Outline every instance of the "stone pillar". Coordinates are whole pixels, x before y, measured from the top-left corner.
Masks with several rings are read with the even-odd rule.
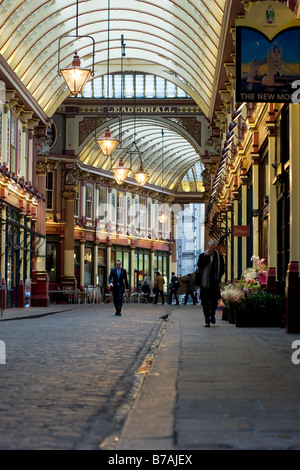
[[[81,188],[81,213],[82,223],[85,224],[86,220],[86,181],[82,181]]]
[[[63,261],[63,275],[61,278],[61,283],[63,287],[70,287],[75,290],[76,286],[76,281],[74,267],[74,203],[76,196],[76,192],[73,188],[72,190],[64,190],[63,195],[65,202],[65,225]]]
[[[38,162],[36,166],[36,173],[37,171],[36,180],[36,184],[38,191],[41,195],[46,193],[46,177],[49,170],[49,164],[47,164],[47,160],[45,157],[45,162]],[[45,236],[46,236],[46,205],[44,201],[40,199],[37,208],[37,215],[36,228],[38,232]],[[36,269],[38,273],[46,272],[46,240],[40,247],[38,251],[36,258]]]
[[[227,275],[226,277],[228,281],[232,281],[231,276],[231,256],[232,250],[231,237],[227,237],[227,254],[226,263]],[[229,194],[228,199],[226,205],[227,228],[228,233],[232,235],[232,228],[233,224],[232,217],[232,205],[231,200]]]
[[[172,275],[171,277],[172,270],[173,272],[172,259],[172,248],[170,244],[169,247],[169,268],[168,277],[170,282]],[[175,274],[177,274],[176,271],[176,267],[174,270]],[[167,291],[168,293],[168,289],[167,287]]]
[[[103,287],[106,288],[109,284],[109,277],[112,266],[111,265],[111,243],[108,239],[107,246],[107,275],[106,286]]]
[[[300,333],[299,297],[300,284],[299,273],[300,251],[300,220],[299,216],[300,184],[300,164],[299,160],[300,144],[299,130],[300,126],[300,109],[299,104],[290,104],[290,120],[289,136],[290,154],[290,196],[290,259],[294,260],[289,263],[287,274],[286,291],[285,320],[285,328],[287,333]]]
[[[269,267],[273,267],[277,269],[277,201],[276,186],[272,185],[272,181],[274,174],[274,169],[271,165],[276,163],[276,133],[275,122],[271,121],[267,122],[267,126],[269,131],[269,141],[268,152],[269,156],[268,169],[268,183],[267,187],[269,188],[269,213],[268,236],[268,259],[267,263]]]
[[[154,281],[154,260],[155,250],[153,247],[151,250],[151,255],[150,264],[151,262],[150,271],[150,277],[151,281]]]
[[[134,282],[134,262],[135,248],[133,244],[131,247],[131,271],[130,275],[131,279],[131,292],[134,292],[134,287],[135,289]]]
[[[95,243],[94,248],[94,270],[93,268],[94,275],[93,284],[94,286],[98,285],[97,281],[98,271],[98,249],[99,243]]]
[[[298,261],[290,261],[287,272],[286,292],[285,309],[285,331],[288,333],[300,333],[300,325],[299,302],[299,291],[300,287],[299,274],[299,265]]]
[[[259,158],[260,158],[259,154],[252,154],[253,165],[252,168],[253,200],[253,215],[252,219],[253,227],[253,255],[259,256],[259,223],[261,215],[259,209],[260,205],[259,204]]]
[[[239,257],[238,248],[238,239],[239,238],[235,237],[234,244],[234,254],[233,258],[234,262],[233,271],[234,277],[233,281],[238,279],[238,261]],[[238,225],[238,191],[236,187],[233,193],[233,206],[234,210],[233,225]]]
[[[80,251],[80,289],[83,290],[84,290],[84,270],[85,252],[85,240],[81,240]]]
[[[24,250],[21,254],[19,269],[19,277],[20,275],[18,290],[18,307],[23,308],[25,305],[25,282],[24,275],[24,256],[26,256],[25,252]],[[26,241],[24,238],[24,213],[20,213],[20,244],[21,248],[26,246]]]
[[[289,134],[290,156],[290,231],[290,259],[293,260],[300,261],[300,221],[299,212],[300,190],[300,163],[299,159],[300,149],[300,138],[299,134],[300,124],[300,108],[299,104],[290,104],[290,117],[289,121],[290,125]]]
[[[242,182],[242,225],[247,225],[247,180],[248,178],[246,174],[246,170],[242,167],[241,172],[242,173],[240,177]],[[244,271],[247,267],[247,237],[242,237],[242,271]]]
[[[31,306],[50,306],[49,289],[49,278],[46,269],[46,209],[45,202],[40,199],[37,208],[37,217],[35,226],[35,230],[45,237],[38,240],[36,235],[35,247],[34,248],[36,252],[35,265],[32,273],[31,294]],[[46,176],[49,169],[46,156],[43,161],[37,163],[36,168],[37,175],[36,176],[36,184],[38,191],[41,195],[46,193]]]
[[[0,308],[5,309],[6,309],[6,288],[5,273],[6,269],[5,260],[5,253],[6,249],[5,240],[5,232],[6,210],[6,205],[3,203],[1,206],[1,219],[0,223],[1,233],[0,238],[1,236],[1,275],[0,296]]]

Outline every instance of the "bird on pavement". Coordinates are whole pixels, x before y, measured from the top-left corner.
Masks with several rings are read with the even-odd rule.
[[[164,320],[167,320],[169,315],[170,314],[166,314],[160,317],[160,318]]]

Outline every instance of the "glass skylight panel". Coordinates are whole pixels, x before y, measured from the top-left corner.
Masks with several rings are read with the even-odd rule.
[[[125,86],[125,90],[124,97],[127,98],[133,98],[134,96],[134,79],[133,75],[126,75],[124,76]]]
[[[123,98],[133,98],[134,96],[137,98],[156,98],[160,99],[167,98],[189,98],[185,91],[161,77],[152,75],[138,74],[124,74],[122,79],[122,74],[112,74],[109,78],[109,90],[110,94],[109,98],[114,98],[118,99]],[[95,78],[87,83],[82,94],[79,94],[78,97],[89,98],[107,98],[107,75]],[[123,82],[123,96],[121,93],[121,85]],[[135,96],[134,93],[134,85],[135,87]]]
[[[176,86],[171,82],[167,82],[167,88],[166,92],[167,98],[174,98],[176,95]]]
[[[179,98],[183,98],[187,97],[187,95],[185,91],[178,87],[177,88],[177,97]]]
[[[165,90],[165,79],[164,79],[160,77],[156,77],[156,98],[165,98],[166,93]]]
[[[122,76],[120,75],[114,75],[114,98],[121,98],[122,96],[122,91],[121,87],[122,81]]]
[[[145,90],[146,98],[154,98],[155,94],[154,81],[154,76],[152,75],[145,75]]]
[[[92,81],[89,81],[85,86],[83,90],[82,96],[84,97],[88,97],[92,96],[93,93],[92,88]]]
[[[144,85],[144,80],[145,76],[143,75],[139,75],[138,73],[135,78],[136,82],[135,85],[136,93],[136,97],[138,98],[142,98],[145,96]]]
[[[103,76],[104,80],[104,96],[106,99],[109,91],[109,98],[111,98],[113,97],[112,92],[113,92],[112,87],[112,75],[109,75],[109,79],[107,82],[107,75],[105,75]]]
[[[93,91],[94,93],[94,97],[99,98],[103,97],[103,77],[99,77],[93,81],[93,86],[94,90]]]

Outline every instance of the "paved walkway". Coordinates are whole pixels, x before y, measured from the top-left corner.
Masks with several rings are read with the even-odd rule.
[[[139,395],[130,412],[114,449],[174,450],[193,449],[203,450],[234,449],[300,449],[300,365],[294,365],[291,360],[292,350],[292,341],[300,339],[300,335],[289,335],[281,328],[240,328],[218,319],[216,325],[209,328],[204,327],[203,316],[195,306],[173,308],[165,335]]]
[[[122,425],[99,442],[100,449],[117,451],[126,450],[169,450],[270,449],[277,450],[295,449],[300,450],[300,366],[292,363],[292,342],[300,340],[300,335],[289,335],[281,328],[238,328],[217,318],[217,324],[205,329],[201,306],[171,306],[163,333],[145,354],[143,363],[137,372],[138,379],[130,399],[117,410],[116,417]],[[45,309],[19,309],[15,311],[5,311],[2,320],[35,315],[39,316],[71,309],[84,309],[86,306],[49,306]],[[125,313],[131,309],[146,311],[143,305],[127,306]],[[125,326],[132,327],[126,316],[117,319]],[[77,442],[77,448],[87,448],[84,443]],[[160,312],[168,312],[168,306]],[[147,311],[155,307],[148,305]]]

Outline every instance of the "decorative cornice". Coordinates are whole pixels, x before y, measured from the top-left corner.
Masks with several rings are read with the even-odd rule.
[[[38,162],[36,165],[36,172],[41,175],[43,174],[45,175],[49,172],[50,168],[50,165],[48,163],[42,162]]]
[[[63,197],[67,200],[75,200],[76,196],[76,191],[70,190],[68,191],[64,191],[63,193]]]

